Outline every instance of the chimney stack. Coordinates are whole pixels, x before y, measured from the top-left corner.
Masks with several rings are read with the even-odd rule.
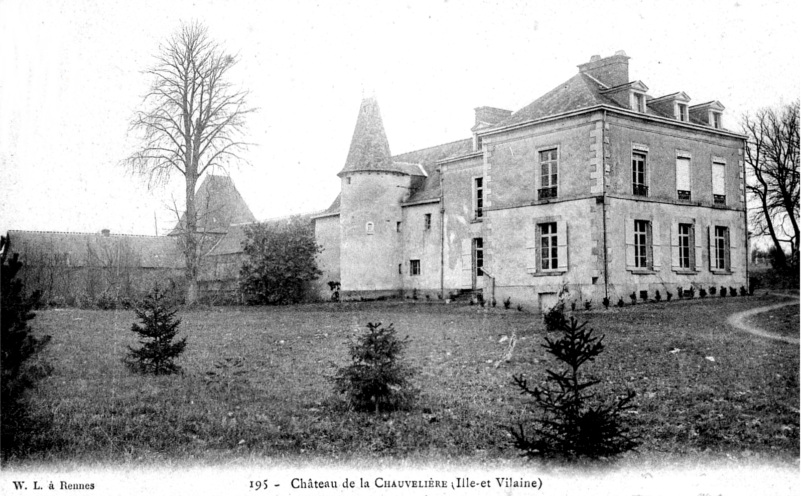
[[[609,87],[612,87],[628,83],[629,79],[628,62],[629,58],[623,50],[619,50],[613,56],[602,58],[598,55],[593,55],[589,62],[582,64],[578,66],[580,73],[586,73]]]
[[[110,235],[110,230],[108,229],[102,229],[101,231],[101,235],[105,237],[109,237]]]

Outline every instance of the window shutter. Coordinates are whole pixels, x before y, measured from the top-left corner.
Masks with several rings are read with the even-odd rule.
[[[713,195],[725,195],[725,164],[715,162],[713,163],[712,172],[713,173],[712,182]]]
[[[740,231],[734,224],[730,228],[730,241],[729,245],[731,254],[730,259],[731,264],[729,269],[733,272],[741,269],[742,265],[741,263],[744,257],[745,250],[742,249],[740,245],[741,238]]]
[[[557,221],[557,245],[558,267],[559,270],[568,270],[568,266],[569,262],[568,258],[569,254],[568,247],[569,238],[568,225],[566,221]]]
[[[697,228],[696,224],[693,224],[693,234],[695,249],[695,270],[700,272],[702,269],[702,256],[703,250],[702,235],[701,230]]]
[[[538,240],[539,236],[539,228],[536,224],[527,226],[526,231],[526,265],[527,273],[537,273],[537,265],[539,244]]]
[[[462,288],[472,288],[473,283],[472,274],[472,240],[468,238],[461,241],[462,278],[461,283]]]
[[[676,159],[677,190],[691,191],[690,182],[690,160],[687,158],[681,157]]]
[[[712,270],[715,268],[714,235],[714,226],[711,225],[707,227],[708,255],[709,269]]]
[[[652,262],[653,269],[658,271],[661,267],[662,259],[661,238],[659,226],[659,222],[656,220],[652,220],[651,223],[652,238],[651,236]]]
[[[680,260],[678,224],[674,222],[671,222],[671,265],[673,269],[678,269],[680,265]]]
[[[728,230],[727,243],[727,265],[730,271],[733,272],[739,269],[740,253],[738,239],[738,231],[735,225],[731,225]]]
[[[627,268],[634,268],[635,264],[634,227],[634,219],[625,219],[625,239],[626,245],[625,250],[626,264]]]

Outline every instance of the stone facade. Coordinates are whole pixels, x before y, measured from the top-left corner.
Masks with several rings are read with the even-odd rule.
[[[600,302],[606,296],[613,302],[622,297],[674,293],[680,288],[738,287],[747,285],[747,248],[743,166],[744,137],[721,127],[723,106],[716,101],[690,106],[690,98],[684,91],[653,99],[642,81],[628,81],[628,58],[622,51],[605,59],[595,56],[574,77],[515,113],[490,107],[477,107],[473,138],[392,157],[375,100],[363,101],[346,165],[340,173],[343,193],[325,213],[316,218],[316,233],[325,250],[319,261],[327,276],[342,283],[342,297],[415,294],[446,298],[468,290],[499,302],[507,298],[527,309],[542,310],[561,300]]]

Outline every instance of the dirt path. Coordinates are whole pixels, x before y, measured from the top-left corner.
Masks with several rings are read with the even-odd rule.
[[[799,344],[799,338],[794,338],[777,335],[766,331],[757,327],[752,326],[746,323],[746,319],[754,315],[772,310],[786,306],[793,305],[798,303],[798,295],[786,294],[775,294],[776,296],[792,298],[792,300],[785,302],[767,306],[760,307],[745,311],[735,313],[728,317],[727,323],[734,327],[752,334],[758,336],[770,339],[782,341],[792,344]]]

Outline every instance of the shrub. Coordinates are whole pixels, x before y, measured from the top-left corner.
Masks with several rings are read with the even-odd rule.
[[[618,307],[622,307],[624,306],[624,302],[622,298],[622,297],[618,299],[617,305]]]
[[[330,296],[331,301],[335,301],[336,302],[340,301],[340,293],[341,283],[338,281],[330,281],[327,283],[330,289],[331,293],[331,298]]]
[[[543,412],[533,425],[531,436],[526,432],[522,423],[508,429],[514,439],[513,444],[525,457],[560,458],[571,460],[585,457],[591,459],[612,458],[638,446],[637,438],[625,423],[622,414],[634,408],[632,401],[636,395],[632,390],[608,403],[600,399],[596,393],[589,392],[589,388],[601,383],[600,379],[585,376],[579,369],[588,362],[594,361],[604,350],[603,335],[599,338],[593,335],[593,329],[585,329],[587,322],[579,325],[573,317],[561,326],[562,335],[556,340],[545,338],[544,348],[566,367],[562,371],[546,370],[547,378],[543,387],[530,387],[527,380],[521,375],[513,375],[514,384],[519,388],[521,393],[532,397],[534,404]]]
[[[610,300],[608,297],[604,297],[602,301],[603,306],[608,309],[610,305]]]
[[[737,288],[733,287],[729,287],[729,293],[730,297],[736,297],[737,295]]]
[[[662,299],[662,297],[659,290],[656,290],[655,295],[655,301],[660,302]]]
[[[741,286],[739,290],[740,297],[741,296],[746,296],[748,295],[748,291],[746,290],[745,286]]]
[[[518,304],[517,306],[517,310],[521,312],[523,311],[523,308],[521,304]]]
[[[316,256],[322,249],[316,242],[312,224],[295,217],[288,222],[277,225],[273,223],[259,223],[246,228],[243,250],[246,259],[240,270],[240,288],[250,304],[289,304],[301,301],[308,283],[314,280],[322,273],[317,267]]]
[[[33,363],[36,356],[50,341],[50,336],[36,337],[28,322],[36,316],[31,310],[36,307],[41,295],[38,291],[27,296],[23,283],[16,276],[23,265],[15,253],[8,260],[4,254],[0,260],[0,362],[0,442],[3,460],[14,454],[20,454],[30,448],[29,440],[36,432],[44,430],[44,425],[36,420],[31,412],[27,393],[35,387],[38,380],[49,374],[49,365]],[[2,253],[6,238],[0,239],[0,253]]]
[[[576,301],[572,301],[571,304],[571,311],[575,312],[576,308]]]
[[[724,298],[725,297],[727,296],[727,288],[723,286],[721,286],[720,289],[720,297]]]
[[[511,297],[507,297],[507,298],[503,300],[503,303],[504,309],[509,309],[511,305]]]
[[[700,288],[699,293],[699,297],[703,299],[704,298],[707,296],[707,292],[704,288]],[[725,296],[725,294],[724,294],[721,296]]]
[[[495,308],[497,306],[497,302],[496,298],[493,297],[492,299],[492,303],[491,303],[493,308]]]
[[[106,291],[101,294],[96,301],[96,305],[98,309],[105,310],[115,310],[117,307],[117,298],[113,295]]]
[[[591,300],[588,300],[584,301],[584,306],[585,310],[590,310],[592,307],[592,302]]]
[[[175,318],[178,309],[167,293],[159,288],[154,288],[134,310],[142,325],[134,323],[130,330],[140,336],[140,348],[134,348],[128,345],[128,353],[123,361],[133,372],[161,375],[177,373],[181,369],[173,361],[185,350],[187,337],[173,343],[181,321]]]
[[[637,301],[636,292],[632,292],[629,296],[631,300],[632,304],[632,305],[636,305],[636,299]]]
[[[715,296],[717,291],[717,288],[713,286],[712,285],[709,289],[709,293],[711,296]]]
[[[564,301],[560,301],[544,313],[543,318],[545,326],[547,331],[555,331],[561,329],[566,320],[564,313]]]
[[[673,295],[670,291],[666,291],[666,299],[669,303],[672,299]]]
[[[677,294],[680,300],[681,299],[685,296],[684,295],[683,288],[681,287],[677,287]]]
[[[691,299],[695,297],[695,287],[691,286],[688,291],[689,295],[688,297]]]
[[[349,343],[350,365],[339,368],[333,380],[338,391],[346,395],[349,403],[356,411],[390,411],[408,407],[414,399],[417,393],[408,380],[414,375],[414,370],[403,362],[402,355],[409,341],[408,336],[402,340],[398,338],[392,324],[383,328],[380,323],[367,323],[367,331],[358,336],[355,342]]]

